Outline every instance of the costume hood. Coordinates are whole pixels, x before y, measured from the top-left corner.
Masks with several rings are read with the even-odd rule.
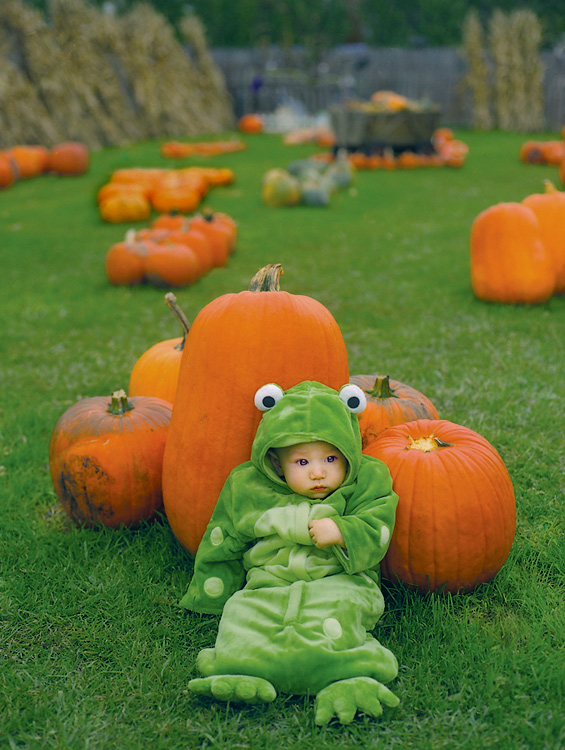
[[[363,411],[366,405],[365,395],[361,389],[352,384],[344,385],[339,392],[315,381],[304,381],[284,392],[277,384],[267,384],[258,390],[255,397],[255,405],[265,412],[260,422],[252,448],[251,461],[256,468],[277,484],[286,486],[285,480],[278,476],[267,453],[270,448],[286,447],[294,444],[318,441],[328,442],[338,448],[348,461],[348,469],[344,484],[353,482],[358,473],[362,457],[362,445],[357,414]]]

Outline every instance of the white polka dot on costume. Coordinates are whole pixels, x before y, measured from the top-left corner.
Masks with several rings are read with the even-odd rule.
[[[217,577],[210,577],[205,581],[204,586],[204,590],[207,595],[214,598],[219,596],[223,593],[224,585],[221,579]]]
[[[334,618],[326,618],[323,623],[323,629],[325,634],[330,638],[334,639],[339,638],[342,634],[342,628],[338,620]]]
[[[390,531],[388,527],[384,526],[383,526],[381,530],[380,539],[380,543],[381,545],[385,545],[389,542],[390,538]]]
[[[224,538],[222,530],[220,526],[216,526],[211,532],[210,537],[210,541],[213,546],[218,546],[222,543]]]

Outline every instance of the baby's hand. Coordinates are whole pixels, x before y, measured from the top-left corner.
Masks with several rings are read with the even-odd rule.
[[[344,539],[338,526],[331,518],[324,518],[320,519],[309,521],[309,533],[317,548],[324,548],[334,545],[338,545],[345,547]]]

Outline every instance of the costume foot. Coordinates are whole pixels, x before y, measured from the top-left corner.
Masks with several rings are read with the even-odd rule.
[[[230,701],[238,701],[251,704],[272,702],[276,696],[276,691],[273,685],[266,680],[258,677],[246,675],[217,675],[191,680],[188,684],[188,689],[199,695],[210,696],[219,700]]]
[[[380,716],[383,711],[381,703],[393,708],[398,705],[399,699],[384,685],[369,677],[357,677],[333,683],[321,690],[316,697],[315,708],[315,722],[319,725],[326,725],[335,715],[342,724],[350,724],[358,710],[375,717]]]

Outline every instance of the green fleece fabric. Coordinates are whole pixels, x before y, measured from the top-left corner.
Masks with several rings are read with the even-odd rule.
[[[379,700],[394,706],[398,699],[380,683],[394,679],[398,668],[394,655],[369,634],[385,608],[379,585],[379,564],[387,549],[393,529],[398,498],[393,491],[390,474],[385,464],[362,453],[358,420],[335,390],[309,380],[288,390],[275,406],[263,415],[252,448],[251,460],[235,468],[227,479],[196,556],[194,576],[180,605],[199,613],[222,614],[215,646],[200,653],[196,664],[206,679],[190,681],[191,690],[226,700],[272,700],[276,690],[296,694],[320,694],[316,720],[325,724],[333,714],[334,701],[339,708],[345,699],[349,709],[339,718],[344,724],[357,708],[378,716]],[[320,502],[294,493],[276,472],[267,454],[269,448],[322,440],[337,447],[348,460],[348,470],[342,486]],[[309,535],[308,521],[328,517],[336,521],[346,545],[317,549]],[[353,690],[350,682],[362,678]]]

